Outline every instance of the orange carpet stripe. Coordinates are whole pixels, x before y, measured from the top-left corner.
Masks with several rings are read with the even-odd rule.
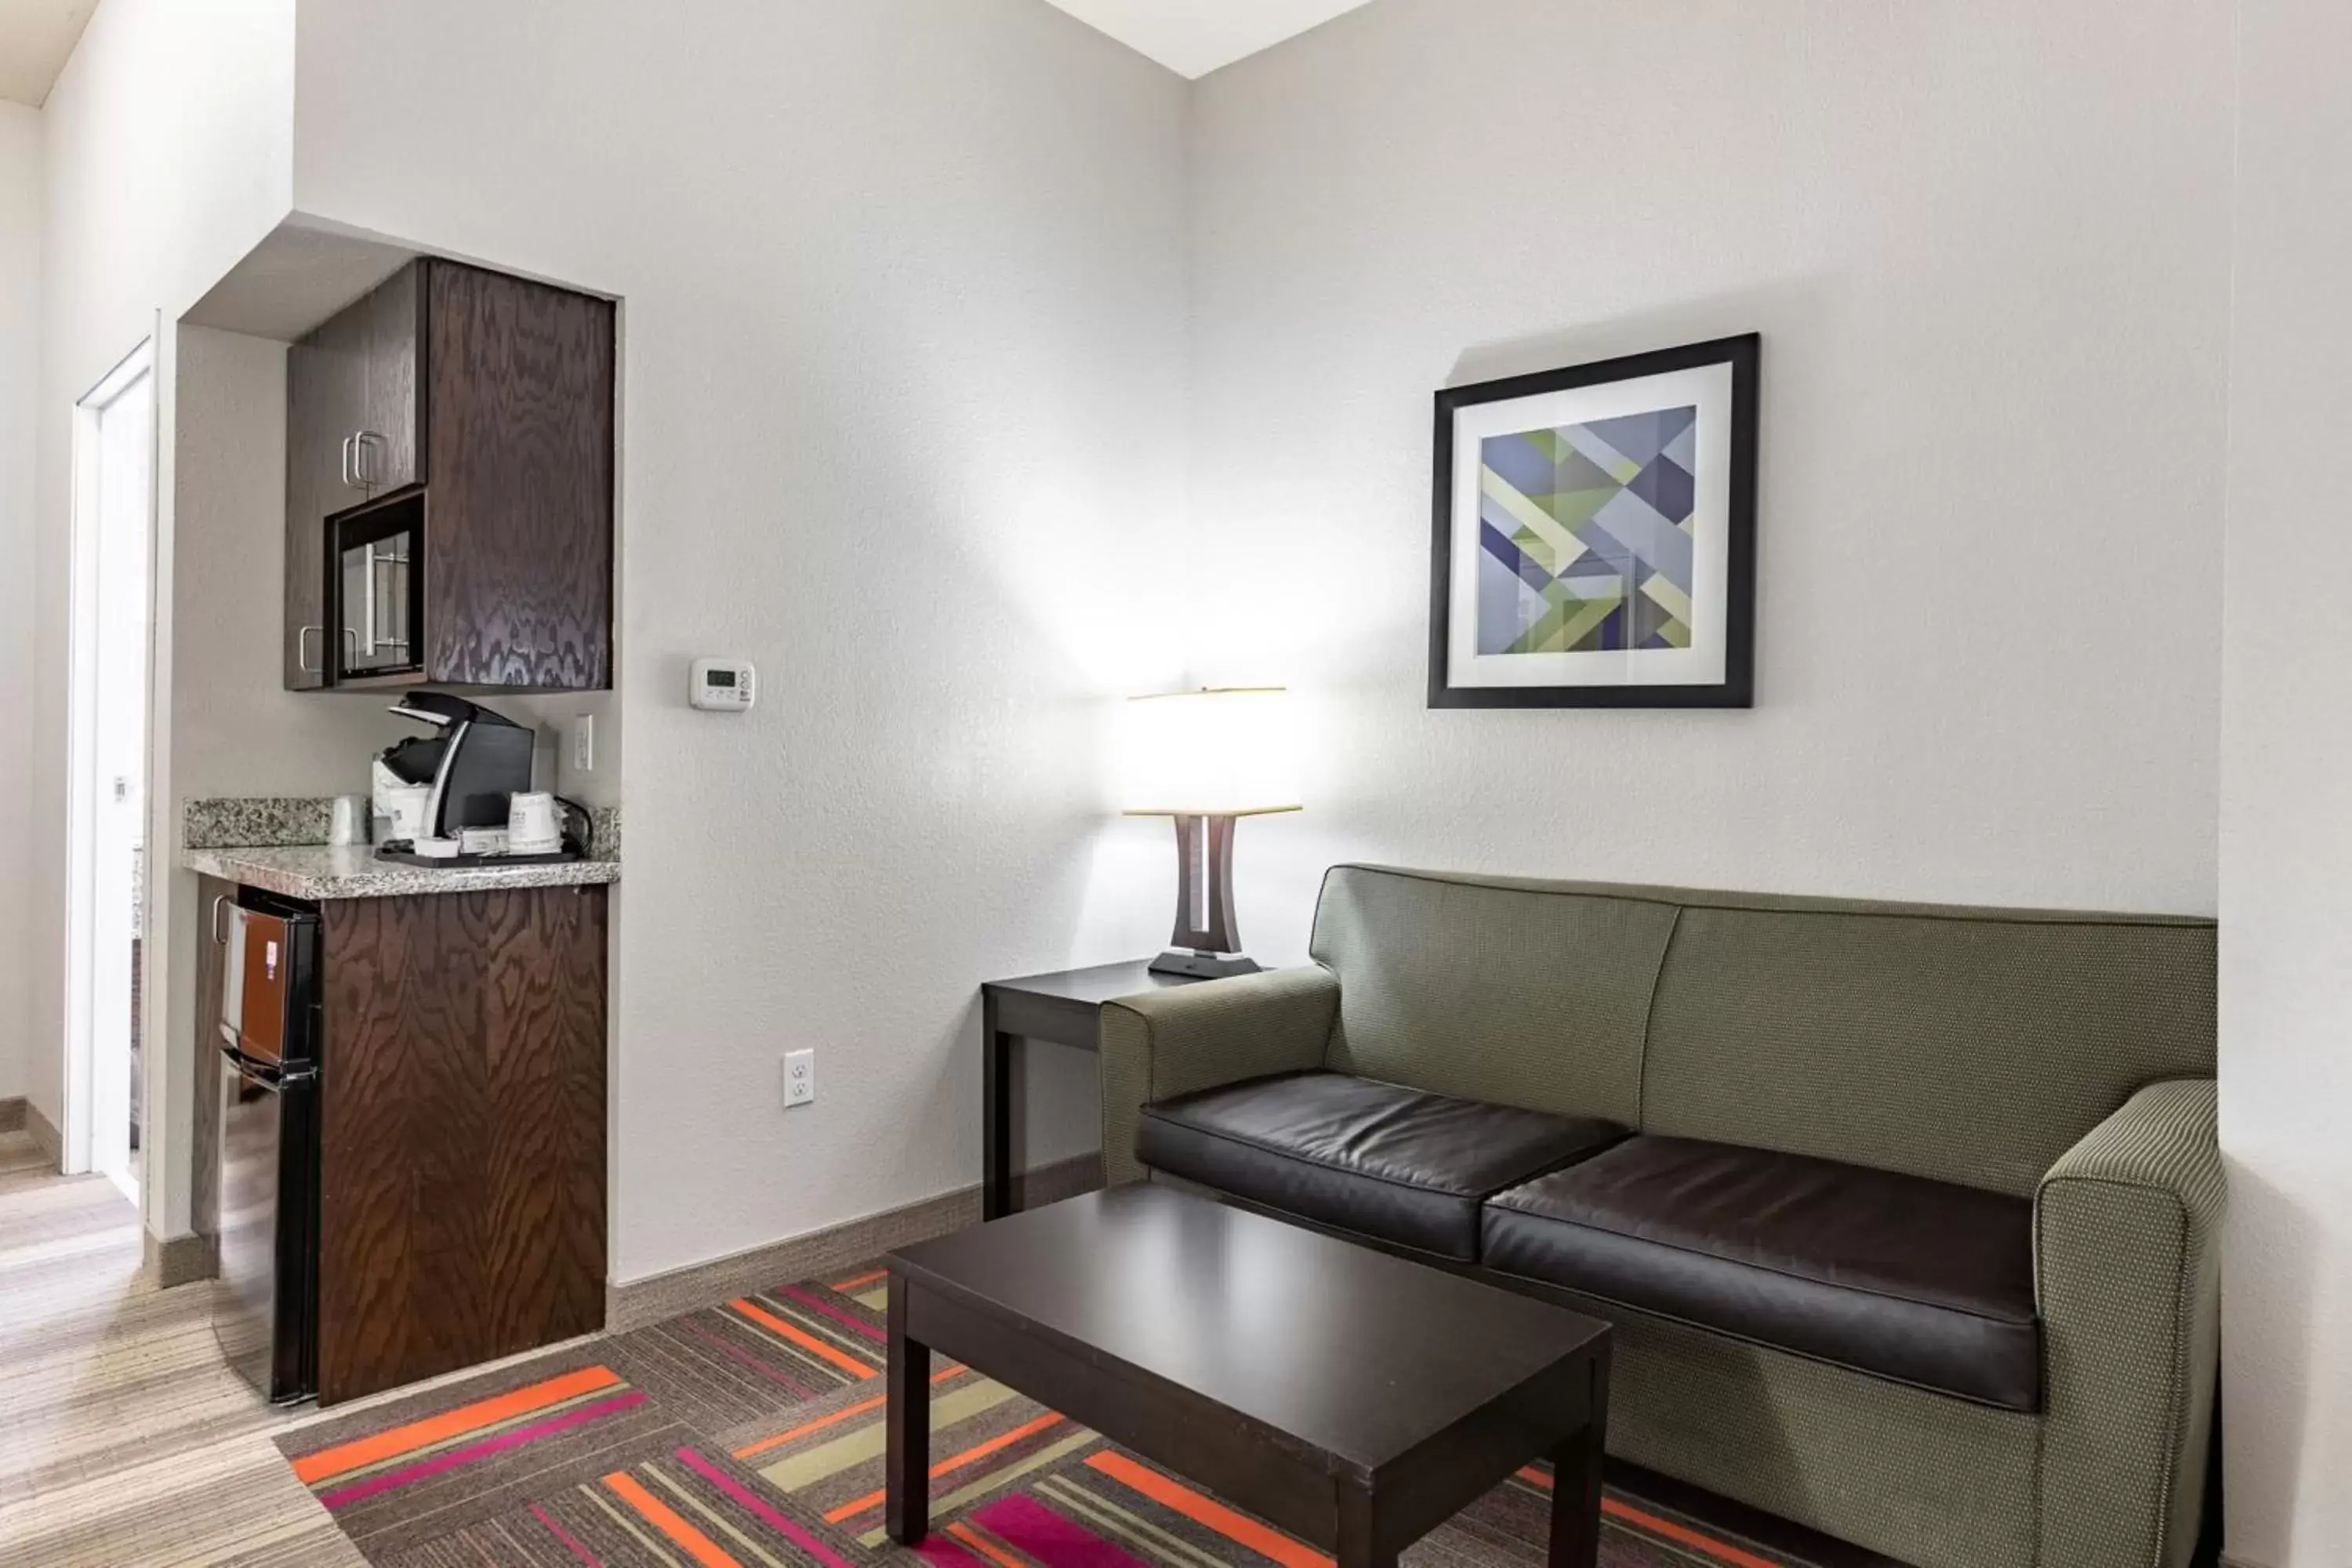
[[[600,1365],[575,1371],[307,1456],[291,1462],[297,1477],[310,1485],[505,1421],[623,1381],[609,1368]]]
[[[787,1431],[732,1451],[735,1458],[747,1458],[854,1416],[885,1405],[887,1397],[877,1395],[814,1419]],[[932,1384],[940,1384],[969,1369],[957,1363],[935,1373],[929,1380]]]
[[[854,1376],[863,1379],[871,1379],[880,1374],[877,1369],[835,1346],[765,1310],[748,1300],[739,1299],[730,1304],[740,1314],[830,1362]]]
[[[1615,1497],[1603,1496],[1603,1512],[1703,1553],[1733,1568],[1780,1568],[1769,1560],[1622,1502]],[[1553,1477],[1528,1466],[1518,1470],[1517,1477],[1546,1491],[1553,1490]]]
[[[692,1556],[700,1568],[743,1568],[742,1564],[625,1472],[614,1472],[603,1478],[605,1485],[630,1504],[632,1508]]]
[[[1335,1560],[1116,1453],[1104,1450],[1088,1458],[1086,1463],[1140,1493],[1287,1568],[1333,1568]]]
[[[885,1279],[887,1276],[887,1269],[878,1269],[832,1283],[829,1289],[838,1291],[847,1291]]]
[[[1734,1568],[1778,1568],[1766,1559],[1624,1503],[1612,1497],[1603,1497],[1602,1511],[1671,1541],[1691,1548]]]
[[[1048,1412],[1017,1428],[961,1451],[931,1466],[929,1474],[933,1479],[973,1463],[1053,1426],[1064,1418],[1056,1413]],[[884,1503],[887,1490],[877,1490],[828,1511],[824,1516],[827,1522],[835,1524]]]
[[[948,1533],[970,1548],[1003,1568],[1030,1568],[1025,1562],[982,1536],[978,1531],[968,1525],[960,1522],[948,1527]]]

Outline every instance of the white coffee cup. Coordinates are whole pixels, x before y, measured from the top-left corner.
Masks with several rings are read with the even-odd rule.
[[[562,837],[555,799],[549,792],[519,792],[511,795],[508,826],[509,853],[526,855],[555,853],[562,848]]]

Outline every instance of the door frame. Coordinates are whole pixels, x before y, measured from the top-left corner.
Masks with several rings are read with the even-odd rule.
[[[142,649],[142,841],[152,818],[157,555],[163,415],[156,331],[152,330],[74,404],[71,439],[67,884],[68,906],[60,1168],[67,1174],[93,1169],[95,1097],[95,976],[97,827],[92,810],[98,785],[97,738],[90,711],[98,676],[100,523],[92,510],[98,503],[99,426],[101,414],[144,377],[149,401],[145,568],[147,613]],[[149,842],[139,930],[139,960],[131,980],[142,1011],[152,998],[153,943],[146,939],[157,900],[169,892],[168,867],[160,866]],[[152,1069],[160,1053],[143,1017],[141,1100],[144,1120],[153,1120]],[[153,1138],[142,1139],[142,1178],[152,1172]],[[144,1211],[143,1194],[131,1189],[125,1194]]]

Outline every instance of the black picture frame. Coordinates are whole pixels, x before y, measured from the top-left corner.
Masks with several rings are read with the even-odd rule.
[[[1433,486],[1432,595],[1428,708],[1568,708],[1747,709],[1754,706],[1756,521],[1761,335],[1749,333],[1443,390],[1435,395]],[[1456,412],[1465,407],[1715,365],[1728,364],[1733,374],[1727,510],[1727,591],[1724,679],[1716,684],[1533,687],[1457,687],[1449,685]]]

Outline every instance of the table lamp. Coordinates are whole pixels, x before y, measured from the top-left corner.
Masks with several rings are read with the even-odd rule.
[[[1179,894],[1171,948],[1149,965],[1152,973],[1209,979],[1256,972],[1260,966],[1240,952],[1232,891],[1233,834],[1238,816],[1302,809],[1297,780],[1297,749],[1286,690],[1276,688],[1213,689],[1131,699],[1127,706],[1125,815],[1173,816],[1179,847]]]

